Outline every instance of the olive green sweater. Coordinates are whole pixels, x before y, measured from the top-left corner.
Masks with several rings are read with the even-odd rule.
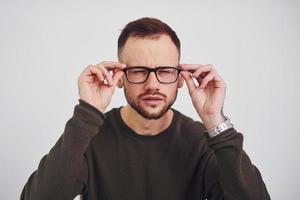
[[[120,117],[120,108],[114,108],[104,114],[83,100],[79,99],[79,104],[75,106],[73,115],[67,122],[63,134],[47,155],[42,158],[36,171],[32,173],[23,189],[20,200],[71,200],[81,193],[84,200],[198,200],[206,199],[215,200],[223,199],[230,200],[264,200],[270,198],[259,171],[252,163],[243,149],[243,135],[232,128],[211,139],[207,139],[204,135],[205,128],[203,124],[184,115],[175,109],[171,124],[159,134],[152,136],[139,135],[126,125]]]

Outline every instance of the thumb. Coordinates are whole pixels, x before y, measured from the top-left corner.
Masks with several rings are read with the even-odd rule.
[[[191,95],[196,88],[196,86],[192,77],[188,72],[184,71],[182,71],[181,74],[185,80],[185,81],[187,84],[188,89],[190,94]]]
[[[124,72],[122,71],[116,71],[113,76],[112,79],[114,88],[116,86],[118,82],[124,74]]]

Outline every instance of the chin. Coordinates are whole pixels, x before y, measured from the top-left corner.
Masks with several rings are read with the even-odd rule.
[[[166,114],[170,107],[168,106],[154,106],[146,106],[141,105],[137,106],[132,106],[140,115],[146,119],[150,120],[154,120],[159,119]]]
[[[156,120],[161,118],[165,113],[163,112],[154,112],[156,113],[152,112],[153,113],[149,112],[139,112],[140,115],[146,119],[151,120]]]

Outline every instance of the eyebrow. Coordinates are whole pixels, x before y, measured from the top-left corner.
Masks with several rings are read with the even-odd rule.
[[[173,66],[164,65],[158,66],[153,66],[155,67],[151,66],[137,65],[126,65],[126,67],[145,67],[150,68],[165,67],[172,67],[179,68],[179,65]]]

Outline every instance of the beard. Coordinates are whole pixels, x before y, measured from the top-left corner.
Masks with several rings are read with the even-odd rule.
[[[147,91],[144,93],[138,96],[136,100],[131,96],[128,93],[125,87],[124,88],[124,93],[127,101],[130,106],[138,113],[143,117],[146,119],[150,120],[157,119],[161,118],[171,107],[174,103],[177,97],[177,93],[178,91],[176,88],[176,91],[174,95],[172,95],[170,100],[167,99],[165,95],[155,90],[156,91]],[[145,106],[143,106],[140,100],[145,96],[147,96],[148,95],[158,95],[164,98],[164,105],[162,108],[155,112],[149,112]],[[157,106],[149,106],[154,109]]]

